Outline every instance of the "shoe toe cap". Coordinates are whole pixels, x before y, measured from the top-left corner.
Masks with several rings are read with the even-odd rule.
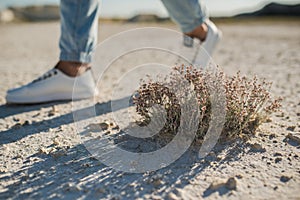
[[[27,92],[27,88],[25,87],[18,87],[20,88],[16,88],[8,90],[6,94],[6,100],[8,103],[11,102],[19,102],[17,101],[23,98],[25,97],[23,96],[28,96],[26,90]]]

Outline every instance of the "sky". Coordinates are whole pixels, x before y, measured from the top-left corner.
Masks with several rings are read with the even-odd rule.
[[[136,14],[144,13],[155,14],[164,17],[168,16],[168,15],[160,0],[102,0],[101,11],[101,17],[131,17]],[[256,10],[260,8],[264,5],[272,1],[272,0],[202,0],[208,8],[211,16],[230,16],[238,14],[244,12],[248,12]],[[60,0],[0,0],[0,9],[4,9],[8,6],[17,6],[32,5],[51,4],[58,5]],[[286,4],[293,4],[300,3],[300,0],[273,0],[275,2]]]

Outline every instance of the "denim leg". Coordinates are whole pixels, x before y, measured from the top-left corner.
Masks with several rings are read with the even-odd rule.
[[[98,17],[100,6],[100,0],[61,0],[60,6],[61,20],[61,34],[59,43],[60,51],[60,60],[67,61],[75,61],[85,63],[90,63],[92,59],[92,53],[97,43]]]
[[[208,17],[207,11],[205,6],[200,2],[197,0],[161,0],[168,12],[170,16],[180,27],[182,31],[182,32],[186,33],[190,32],[205,21]]]

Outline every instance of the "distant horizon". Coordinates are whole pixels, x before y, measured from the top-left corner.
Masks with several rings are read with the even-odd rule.
[[[134,16],[138,14],[155,14],[161,17],[169,17],[167,12],[160,1],[161,0],[122,0],[121,2],[118,0],[101,0],[101,10],[100,17],[109,18],[128,18]],[[243,13],[256,11],[264,6],[269,3],[294,4],[299,4],[300,0],[250,0],[227,0],[226,2],[221,0],[203,0],[207,7],[212,17],[228,17]],[[20,6],[43,5],[59,5],[59,0],[42,0],[44,1],[36,0],[1,0],[0,5],[0,11],[11,6]]]

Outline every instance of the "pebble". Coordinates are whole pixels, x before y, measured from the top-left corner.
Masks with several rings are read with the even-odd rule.
[[[273,133],[269,135],[269,139],[272,139],[276,137],[277,136]]]
[[[107,191],[103,188],[97,188],[96,191],[97,193],[101,193],[102,194],[106,192]]]
[[[59,146],[60,144],[59,140],[57,139],[59,138],[54,138],[53,140],[53,144]]]
[[[273,121],[271,118],[267,118],[266,121],[266,123],[269,123]]]
[[[171,200],[175,200],[179,199],[174,193],[170,192],[168,195],[168,199]]]
[[[42,147],[39,149],[39,153],[42,154],[49,154],[48,150],[46,148]]]
[[[281,156],[283,155],[279,152],[277,152],[273,155],[276,156],[274,157]]]
[[[27,120],[24,121],[20,122],[19,122],[13,125],[11,128],[19,129],[23,126],[29,125],[31,123]]]
[[[299,144],[300,144],[300,138],[299,137],[294,135],[290,133],[286,136],[286,138],[295,142]]]
[[[109,125],[107,123],[104,122],[97,124],[98,123],[90,124],[88,126],[89,131],[97,132],[100,131],[104,131],[108,129]]]
[[[281,175],[283,176],[280,177],[280,181],[286,183],[284,182],[288,182],[291,178],[292,180],[292,176]]]
[[[283,160],[282,159],[281,157],[277,157],[275,160],[275,163],[277,163]]]
[[[160,186],[163,182],[162,180],[163,176],[162,174],[156,174],[158,175],[154,175],[150,180],[151,183],[156,187]]]
[[[1,167],[0,169],[0,173],[4,173],[8,172],[8,169],[4,167]]]
[[[119,130],[120,129],[118,125],[114,126],[116,127],[112,127],[112,130]]]
[[[266,150],[267,149],[263,148],[261,144],[255,143],[251,145],[251,150],[255,152],[265,152]]]
[[[225,187],[230,190],[235,190],[237,185],[237,182],[234,177],[230,177],[232,178],[229,178],[225,184]]]
[[[297,126],[288,126],[287,129],[289,131],[294,131],[296,127]]]
[[[236,176],[238,179],[242,179],[243,177],[243,176],[239,174],[240,175],[236,175]]]
[[[81,191],[82,190],[81,187],[72,183],[67,183],[64,188],[65,188],[65,191],[72,191],[70,192]]]
[[[108,129],[109,128],[109,124],[105,123],[107,122],[103,122],[99,124],[100,127],[103,131]]]
[[[153,187],[158,187],[162,184],[162,180],[160,179],[156,179],[152,181],[152,184],[155,186]]]

